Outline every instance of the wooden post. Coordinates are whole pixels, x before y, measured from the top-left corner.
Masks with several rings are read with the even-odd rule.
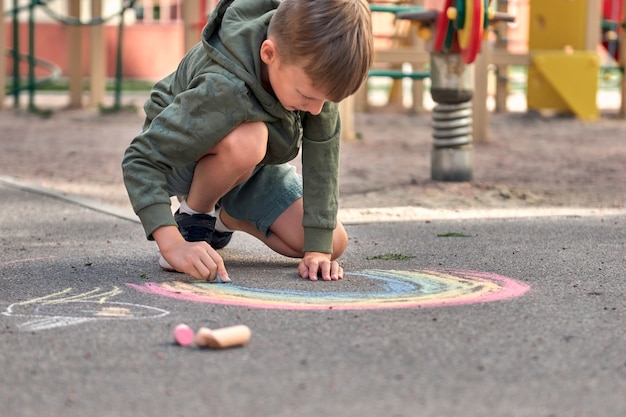
[[[146,23],[152,23],[154,20],[154,8],[153,1],[151,0],[142,0],[141,4],[143,8],[143,22]]]
[[[424,112],[423,100],[424,96],[424,90],[423,81],[415,79],[411,81],[412,87],[412,105],[411,112],[417,114]],[[413,44],[415,48],[421,51],[426,51],[426,44],[425,40],[418,37],[416,33],[415,27],[412,27],[411,34]],[[413,67],[411,71],[420,71],[424,69],[423,64],[418,67]]]
[[[481,52],[478,54],[474,63],[475,67],[475,83],[472,106],[473,108],[473,140],[477,143],[485,142],[489,141],[488,129],[489,119],[489,112],[487,108],[488,84],[489,69],[488,65],[491,60],[491,48],[488,40],[482,40]]]
[[[601,0],[587,0],[587,21],[585,39],[585,50],[595,52],[601,40],[601,34],[602,13]]]
[[[198,27],[198,23],[206,18],[203,16],[199,16],[199,12],[201,9],[199,0],[186,0],[182,6],[183,23],[184,33],[184,51],[187,52],[200,40],[200,32],[201,28]]]
[[[5,56],[6,52],[5,22],[4,15],[4,0],[0,0],[0,13],[3,13],[0,17],[0,111],[4,108],[5,95],[6,75],[6,60]]]
[[[92,26],[90,30],[91,34],[90,51],[91,58],[90,73],[90,105],[93,107],[103,104],[105,95],[105,82],[106,78],[105,69],[105,50],[104,29],[103,24]],[[98,18],[102,17],[102,0],[92,0],[91,5],[91,10],[92,18]]]
[[[82,71],[81,48],[81,26],[68,26],[69,71],[69,93],[70,97],[69,108],[82,108]],[[80,18],[80,0],[70,0],[68,4],[68,15],[72,17]]]
[[[496,65],[495,69],[496,79],[495,102],[495,112],[506,112],[507,108],[508,86],[508,65]],[[495,48],[502,51],[507,51],[508,27],[508,22],[497,22],[496,25],[497,35],[495,44]],[[508,11],[508,0],[499,0],[497,3],[497,11],[507,13]]]
[[[172,20],[171,5],[169,0],[160,0],[159,3],[159,19],[161,23],[171,23]]]

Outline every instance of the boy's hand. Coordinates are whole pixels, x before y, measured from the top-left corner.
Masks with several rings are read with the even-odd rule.
[[[230,282],[222,257],[206,242],[188,242],[184,240],[175,226],[164,226],[156,230],[153,235],[159,247],[161,254],[165,259],[175,270],[189,275],[199,280],[203,280],[212,281],[216,280],[218,275],[223,282]]]
[[[316,252],[306,252],[298,267],[300,277],[314,281],[318,280],[318,273],[324,281],[339,280],[343,278],[343,268],[335,261],[331,261],[331,254]]]

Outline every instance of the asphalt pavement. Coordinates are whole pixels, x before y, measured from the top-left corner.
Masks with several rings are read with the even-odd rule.
[[[297,277],[297,260],[281,257],[246,235],[236,234],[230,246],[221,251],[233,282],[229,284],[196,284],[184,275],[159,270],[155,243],[146,241],[138,221],[109,207],[92,205],[50,192],[0,181],[0,378],[0,415],[8,417],[37,416],[335,416],[400,416],[623,417],[626,413],[626,221],[625,213],[593,213],[512,218],[428,219],[347,224],[351,245],[341,260],[347,276],[340,282],[309,282]],[[246,346],[221,350],[177,346],[171,333],[178,323],[214,329],[237,324],[248,325],[253,335]]]

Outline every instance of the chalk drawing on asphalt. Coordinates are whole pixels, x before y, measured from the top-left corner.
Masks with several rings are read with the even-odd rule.
[[[5,266],[22,263],[26,263],[28,262],[44,260],[52,259],[55,258],[51,256],[47,256],[45,257],[38,257],[34,258],[20,259],[8,261],[0,262],[0,266]]]
[[[24,331],[37,331],[79,324],[96,320],[132,320],[162,317],[168,315],[168,311],[154,307],[130,303],[109,301],[109,299],[123,293],[119,287],[115,286],[110,290],[106,291],[98,287],[90,291],[72,295],[72,287],[58,292],[29,300],[11,304],[2,314],[6,316],[31,318],[27,322],[17,325],[18,329]]]
[[[343,310],[436,307],[497,301],[520,296],[526,293],[530,287],[513,279],[491,273],[474,271],[438,269],[405,271],[397,270],[366,270],[349,273],[349,279],[368,279],[375,284],[366,291],[329,291],[326,286],[323,291],[310,291],[256,288],[248,287],[238,281],[228,284],[178,282],[131,284],[126,284],[139,291],[188,301],[269,309],[318,310],[330,309]],[[341,288],[340,280],[338,283],[324,283],[320,285],[337,286]]]

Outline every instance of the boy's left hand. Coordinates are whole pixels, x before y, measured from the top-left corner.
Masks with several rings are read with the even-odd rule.
[[[318,273],[324,281],[339,280],[343,278],[343,268],[335,261],[331,261],[331,254],[316,252],[306,252],[298,267],[298,271],[301,277],[307,279],[314,281],[318,281]]]

